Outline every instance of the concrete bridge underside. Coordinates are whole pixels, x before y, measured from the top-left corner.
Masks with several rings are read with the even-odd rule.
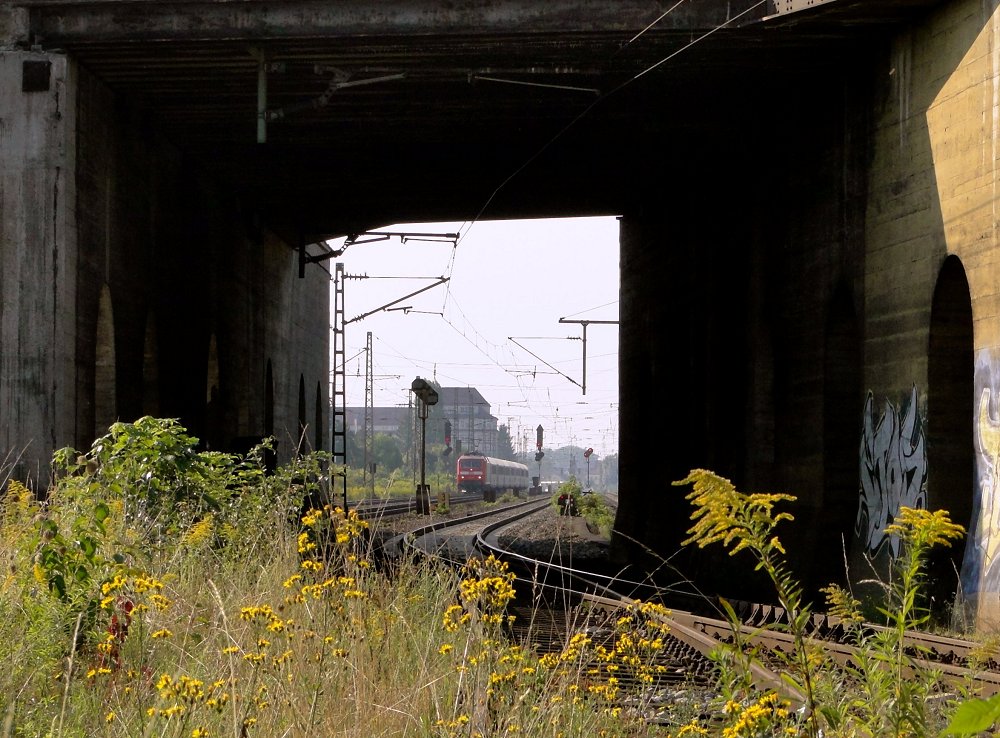
[[[43,475],[53,448],[87,445],[107,422],[152,413],[177,417],[215,447],[229,448],[269,432],[289,440],[278,450],[287,459],[305,426],[308,444],[323,446],[328,403],[328,261],[300,265],[300,255],[321,256],[321,240],[400,222],[621,214],[620,505],[614,548],[619,558],[650,565],[665,582],[692,580],[708,593],[753,596],[749,562],[708,551],[679,550],[690,522],[685,490],[670,485],[696,467],[714,470],[744,490],[796,494],[795,522],[778,530],[807,589],[866,578],[899,550],[882,532],[900,506],[946,508],[970,535],[934,562],[934,606],[992,625],[1000,615],[1000,505],[994,505],[1000,432],[1000,267],[997,262],[1000,131],[1000,12],[992,0],[688,2],[669,12],[667,3],[551,0],[547,2],[146,2],[19,0],[0,9],[0,443],[20,458],[16,473]]]

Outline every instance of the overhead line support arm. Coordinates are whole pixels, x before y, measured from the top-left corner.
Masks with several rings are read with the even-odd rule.
[[[616,320],[572,320],[565,318],[560,318],[558,323],[577,323],[582,325],[582,347],[583,351],[582,362],[582,394],[586,395],[586,377],[587,355],[586,348],[587,336],[587,326],[590,324],[611,324],[616,325],[620,322]]]
[[[437,279],[434,283],[412,292],[384,305],[355,317],[344,322],[347,324],[360,320],[377,312],[385,310],[390,307],[410,298],[411,297],[433,288],[441,284],[448,282],[450,278],[446,277],[442,277]]]

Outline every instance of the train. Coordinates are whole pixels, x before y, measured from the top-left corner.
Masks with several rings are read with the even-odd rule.
[[[484,501],[496,502],[497,493],[510,492],[517,494],[528,491],[531,485],[528,467],[524,464],[508,460],[489,457],[479,453],[469,453],[461,455],[456,461],[456,489],[466,492],[482,492]]]

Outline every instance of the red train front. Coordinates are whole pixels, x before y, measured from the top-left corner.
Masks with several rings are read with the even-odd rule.
[[[456,462],[456,486],[458,490],[468,492],[482,492],[484,501],[496,501],[497,493],[510,492],[517,494],[529,489],[529,475],[527,466],[513,461],[497,459],[476,453],[461,455]]]
[[[469,492],[481,492],[487,484],[487,457],[480,455],[469,454],[460,456],[457,460],[456,471],[456,486],[459,490]]]

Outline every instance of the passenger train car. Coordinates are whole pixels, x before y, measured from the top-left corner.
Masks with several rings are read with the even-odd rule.
[[[469,453],[458,457],[456,464],[456,488],[462,491],[469,492],[482,491],[484,501],[496,501],[496,494],[508,491],[518,493],[527,491],[531,485],[528,467],[524,464],[512,461],[495,458],[476,453]]]

